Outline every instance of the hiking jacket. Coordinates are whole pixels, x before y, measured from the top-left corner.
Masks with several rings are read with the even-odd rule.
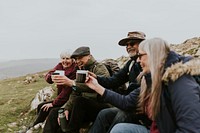
[[[60,106],[64,105],[69,98],[70,93],[71,95],[72,89],[73,88],[60,85],[57,85],[57,97],[54,99],[52,104],[54,105],[52,106]],[[65,76],[66,76],[71,79],[75,79],[76,75],[76,64],[74,63],[73,62],[72,66],[66,69],[65,70],[60,62],[59,64],[58,64],[51,70],[45,75],[45,79],[48,83],[52,84],[53,82],[51,78],[52,73],[53,73],[57,70],[64,70],[65,72]]]
[[[160,111],[156,118],[156,123],[160,133],[189,133],[191,132],[196,133],[200,133],[200,87],[195,80],[192,75],[200,75],[200,59],[193,59],[181,56],[173,52],[170,52],[165,63],[166,70],[163,76],[163,82],[162,93],[160,99]],[[112,91],[106,89],[103,95],[104,100],[123,110],[135,110],[136,108],[139,92],[140,94],[140,87],[129,94],[130,95],[124,96],[116,93]],[[174,114],[171,114],[167,106],[168,101],[165,96],[164,89],[168,89],[166,90],[170,93],[171,107]],[[174,115],[174,121],[172,115]]]
[[[109,88],[115,91],[118,87],[128,82],[129,82],[129,84],[127,90],[127,94],[133,90],[139,87],[140,86],[137,82],[136,79],[139,74],[142,70],[138,62],[136,62],[137,57],[135,56],[128,61],[123,68],[119,70],[120,71],[115,73],[111,76],[113,77],[109,77],[97,76],[98,83],[102,85],[103,87],[108,88]]]
[[[86,83],[77,83],[76,81],[76,90],[72,91],[72,92],[69,99],[62,107],[63,108],[66,110],[71,111],[72,109],[73,104],[75,99],[76,99],[76,97],[80,96],[85,97],[91,99],[97,100],[98,101],[100,97],[96,92],[91,89],[86,85],[84,84]],[[92,72],[96,74],[97,75],[105,76],[106,77],[110,76],[110,75],[106,67],[106,66],[101,63],[99,63],[92,57],[87,63],[84,67],[84,69]]]

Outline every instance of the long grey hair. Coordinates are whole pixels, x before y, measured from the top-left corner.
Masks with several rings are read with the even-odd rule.
[[[139,48],[141,50],[145,52],[146,52],[148,60],[148,65],[150,70],[152,80],[152,84],[150,88],[147,88],[146,81],[145,83],[145,78],[142,79],[141,84],[141,92],[140,92],[138,105],[143,113],[147,112],[147,106],[149,107],[148,109],[148,113],[153,121],[154,119],[155,121],[156,116],[160,110],[160,98],[162,90],[162,77],[164,70],[164,65],[167,57],[170,51],[170,48],[168,43],[162,39],[160,38],[155,38],[147,40],[146,40],[140,43]]]

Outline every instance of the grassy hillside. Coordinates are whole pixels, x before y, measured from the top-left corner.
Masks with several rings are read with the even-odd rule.
[[[29,125],[33,120],[35,116],[35,111],[30,112],[30,106],[31,102],[35,96],[39,89],[40,90],[47,86],[51,86],[45,81],[43,76],[45,72],[41,72],[41,73],[31,75],[27,75],[27,76],[31,76],[35,78],[37,82],[28,83],[30,84],[25,84],[24,79],[25,81],[26,76],[19,77],[10,79],[0,80],[0,132],[13,132],[18,131],[25,126]],[[54,87],[56,86],[52,85]]]

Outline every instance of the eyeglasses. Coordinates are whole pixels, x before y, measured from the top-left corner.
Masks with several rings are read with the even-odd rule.
[[[144,54],[138,53],[137,56],[141,61],[141,57],[144,55],[148,55],[145,53]]]
[[[135,44],[139,44],[140,41],[135,40],[131,40],[127,42],[126,45],[126,46],[131,45],[129,46],[134,46]]]

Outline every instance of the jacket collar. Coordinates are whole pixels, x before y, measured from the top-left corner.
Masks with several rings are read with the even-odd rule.
[[[168,56],[167,59],[165,66],[166,71],[165,72],[162,78],[162,80],[166,83],[170,81],[170,80],[174,81],[178,79],[180,77],[185,74],[188,74],[193,76],[196,75],[200,75],[200,58],[185,57],[177,54],[176,53],[171,51]]]
[[[84,67],[84,69],[89,70],[93,67],[96,62],[96,61],[92,55],[91,57],[88,61]]]
[[[133,59],[136,63],[138,56],[136,55],[131,57],[130,57],[132,61]]]

